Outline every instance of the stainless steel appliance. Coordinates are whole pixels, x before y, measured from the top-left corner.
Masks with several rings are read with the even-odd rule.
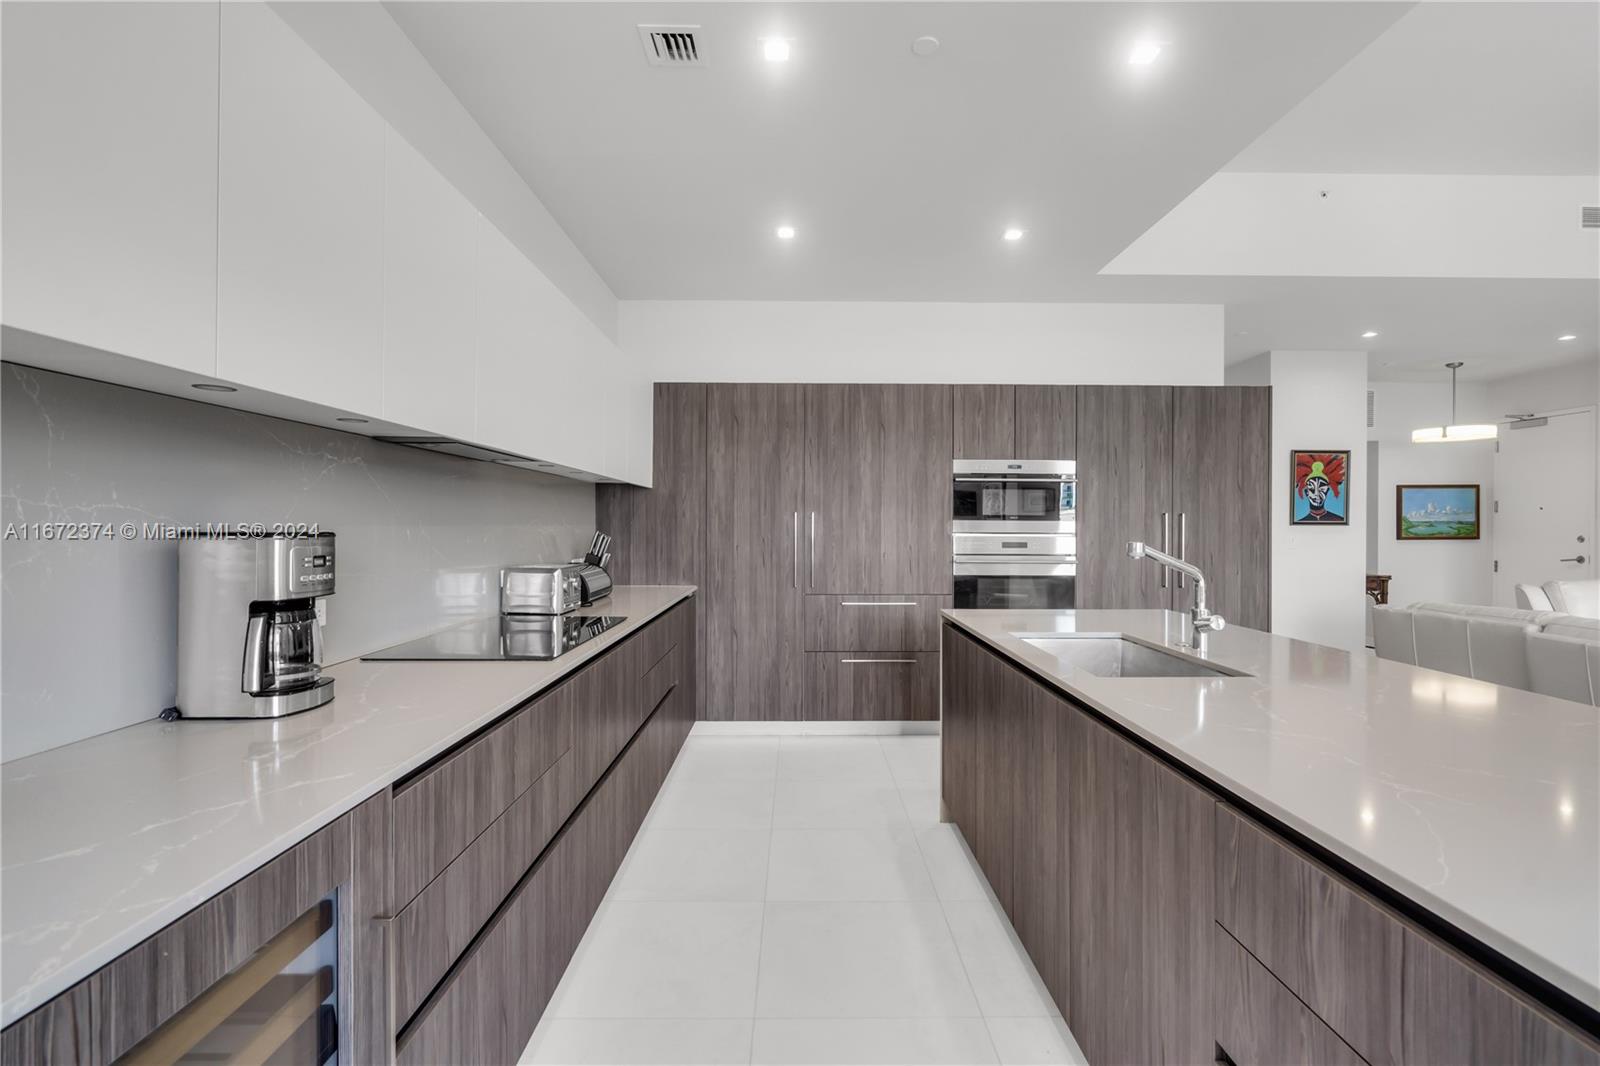
[[[596,637],[626,620],[620,616],[589,616],[568,614],[559,616],[539,615],[504,615],[480,619],[362,657],[366,661],[465,661],[550,660]]]
[[[583,602],[582,564],[514,566],[503,568],[501,572],[501,613],[509,615],[561,615],[577,609]]]
[[[1075,460],[965,460],[953,461],[952,538],[954,565],[954,605],[959,608],[1010,608],[1069,609],[1075,606],[1077,485]]]
[[[177,704],[162,717],[219,718],[277,717],[321,706],[334,698],[333,679],[321,676],[323,641],[316,601],[335,592],[335,534],[267,536],[227,533],[185,536],[179,543],[178,662]]]

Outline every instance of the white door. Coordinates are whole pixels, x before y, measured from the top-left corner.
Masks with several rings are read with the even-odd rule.
[[[1522,583],[1540,585],[1549,580],[1591,578],[1597,575],[1596,513],[1597,487],[1595,410],[1550,416],[1545,426],[1517,429],[1502,425],[1495,465],[1494,488],[1499,510],[1491,519],[1498,570],[1495,575],[1495,604],[1515,607],[1515,585]]]

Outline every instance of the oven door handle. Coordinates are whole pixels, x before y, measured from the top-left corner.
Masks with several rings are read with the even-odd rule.
[[[954,562],[953,576],[1076,577],[1076,559],[1059,557],[1051,558],[1035,558],[1029,559],[1022,558],[970,560],[958,559]]]
[[[1076,482],[1072,475],[1039,475],[997,474],[986,476],[977,475],[969,476],[955,476],[953,480],[957,483],[991,483],[998,482],[1019,483],[1036,482],[1056,486],[1060,484]]]

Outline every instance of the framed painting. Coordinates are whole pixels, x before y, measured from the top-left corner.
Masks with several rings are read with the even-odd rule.
[[[1396,485],[1396,538],[1402,540],[1476,540],[1480,538],[1480,486],[1476,484]]]
[[[1291,508],[1290,520],[1292,525],[1349,525],[1349,484],[1350,450],[1315,451],[1309,450],[1293,450],[1290,466],[1292,481],[1290,498]]]

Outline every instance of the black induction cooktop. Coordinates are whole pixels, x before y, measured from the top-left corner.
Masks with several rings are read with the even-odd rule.
[[[500,615],[480,619],[361,657],[365,661],[545,661],[554,659],[625,621],[623,616],[566,615],[556,616]]]

